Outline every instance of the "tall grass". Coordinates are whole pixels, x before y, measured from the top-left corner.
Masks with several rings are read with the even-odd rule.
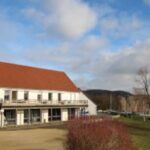
[[[93,117],[83,117],[85,118],[75,119],[69,122],[67,126],[68,130],[67,139],[65,145],[66,150],[134,150],[136,149],[133,145],[130,137],[128,133],[127,129],[125,125],[117,121],[112,120],[108,119],[104,119]]]

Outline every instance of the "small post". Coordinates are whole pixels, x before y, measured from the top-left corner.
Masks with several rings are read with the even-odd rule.
[[[112,110],[112,93],[110,93],[110,110]]]
[[[30,109],[28,109],[28,115],[29,119],[28,122],[30,125],[30,118],[31,120],[30,113]]]
[[[1,118],[1,128],[3,128],[4,124],[3,117],[4,109],[1,108],[0,110]]]
[[[51,122],[53,119],[53,113],[52,115],[53,112],[51,107]]]
[[[144,123],[146,121],[146,117],[144,116],[143,120],[144,118]]]

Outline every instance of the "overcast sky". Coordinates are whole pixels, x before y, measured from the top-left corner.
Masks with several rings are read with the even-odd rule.
[[[0,0],[0,60],[3,61],[52,69],[65,71],[76,84],[79,87],[85,89],[96,89],[127,90],[131,91],[135,83],[135,74],[140,67],[150,67],[150,0]]]

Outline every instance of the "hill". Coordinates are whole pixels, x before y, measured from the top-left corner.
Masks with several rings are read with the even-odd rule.
[[[117,91],[103,90],[95,89],[91,89],[93,90],[87,90],[83,91],[86,96],[90,98],[93,102],[97,104],[98,108],[98,109],[102,109],[105,110],[110,108],[110,101],[112,101],[113,105],[112,104],[113,109],[119,110],[120,108],[120,101],[122,98],[126,98],[132,96],[132,94],[128,92],[124,91],[119,91],[121,90]]]

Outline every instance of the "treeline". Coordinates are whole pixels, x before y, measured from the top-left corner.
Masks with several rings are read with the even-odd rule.
[[[125,99],[131,98],[132,94],[128,92],[124,91],[117,91],[101,90],[85,90],[87,91],[83,91],[87,97],[89,97],[93,102],[97,104],[99,110],[100,109],[105,110],[110,109],[110,107],[115,110],[122,110],[122,104],[121,100],[123,99],[127,100]]]

